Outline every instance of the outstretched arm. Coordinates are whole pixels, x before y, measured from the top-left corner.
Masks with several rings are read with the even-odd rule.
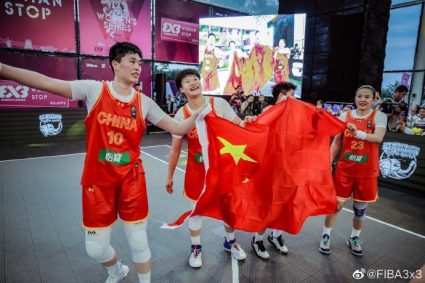
[[[0,77],[17,82],[21,84],[29,87],[47,91],[66,98],[72,98],[71,86],[69,82],[63,80],[52,78],[37,72],[25,69],[14,67],[4,64],[0,64]]]
[[[156,126],[175,135],[183,136],[195,126],[195,123],[196,119],[201,111],[196,111],[198,112],[193,113],[190,117],[180,122],[178,122],[169,116],[167,115],[162,118]],[[203,107],[202,110],[204,109]]]
[[[169,194],[171,194],[174,192],[173,187],[173,176],[177,165],[181,150],[182,142],[182,138],[178,138],[174,137],[172,139],[172,144],[169,155],[169,159],[168,172],[167,178],[166,189]]]

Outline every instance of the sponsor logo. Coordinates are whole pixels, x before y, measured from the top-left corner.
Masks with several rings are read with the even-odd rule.
[[[382,177],[387,178],[399,179],[400,180],[408,178],[413,174],[417,166],[417,158],[420,152],[420,148],[417,146],[404,143],[394,142],[384,142],[382,146],[382,152],[380,158],[380,168]]]
[[[45,137],[58,135],[62,131],[63,127],[62,120],[62,115],[60,114],[41,114],[40,116],[39,114],[40,126],[40,131]]]

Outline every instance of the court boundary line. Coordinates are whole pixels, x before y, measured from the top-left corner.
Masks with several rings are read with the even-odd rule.
[[[55,155],[51,155],[34,157],[22,158],[10,159],[4,160],[0,160],[0,163],[7,162],[19,161],[28,160],[38,159],[49,158],[61,157],[72,156],[77,155],[86,154],[86,152],[82,152],[78,153],[65,154]],[[169,146],[164,144],[165,145],[157,145],[147,146],[139,147],[142,149],[147,148],[151,148],[165,146]]]

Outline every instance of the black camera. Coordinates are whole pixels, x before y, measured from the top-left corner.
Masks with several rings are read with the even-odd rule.
[[[398,114],[402,112],[404,112],[408,110],[408,105],[404,101],[396,102],[395,102],[391,100],[387,100],[389,101],[385,101],[381,104],[380,111],[386,114],[392,114],[390,113]]]

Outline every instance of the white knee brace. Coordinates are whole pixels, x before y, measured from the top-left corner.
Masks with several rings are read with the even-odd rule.
[[[124,223],[124,228],[127,239],[131,249],[132,254],[133,262],[138,263],[143,263],[148,261],[151,257],[151,253],[148,244],[146,229],[147,224],[145,220],[144,222],[138,223]]]
[[[111,231],[111,227],[106,229],[98,230],[85,230],[85,245],[86,251],[88,255],[99,263],[104,263],[109,261],[115,256],[115,252],[110,243]]]
[[[192,230],[196,231],[201,229],[202,227],[202,220],[201,216],[193,216],[188,218],[188,226],[190,230]]]

